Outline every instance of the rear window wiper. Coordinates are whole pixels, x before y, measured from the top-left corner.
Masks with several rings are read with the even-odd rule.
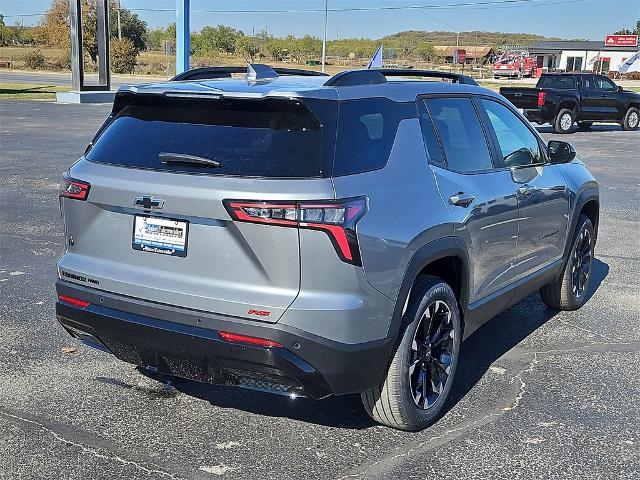
[[[215,160],[197,156],[179,153],[161,152],[158,156],[163,164],[186,164],[195,166],[212,167],[216,168],[218,167],[222,167],[221,163]]]

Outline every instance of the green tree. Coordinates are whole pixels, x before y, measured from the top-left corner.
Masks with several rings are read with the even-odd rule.
[[[138,52],[134,44],[130,39],[126,38],[118,39],[116,38],[111,40],[110,56],[111,64],[111,69],[116,73],[133,73],[137,63],[137,58]]]
[[[42,18],[36,30],[36,37],[41,43],[66,50],[70,50],[70,21],[69,2],[66,0],[52,0],[51,5]],[[83,29],[83,44],[84,50],[90,57],[94,64],[97,60],[98,52],[96,35],[97,27],[96,5],[95,0],[82,0],[81,5]]]
[[[234,53],[238,39],[244,35],[242,32],[230,27],[222,25],[214,27],[205,26],[198,35],[193,37],[193,50],[200,54],[221,53],[229,55]]]
[[[68,0],[52,0],[51,5],[42,18],[37,28],[36,37],[40,42],[50,46],[70,50],[70,13]],[[97,36],[97,13],[96,0],[81,0],[81,6],[83,42],[84,50],[95,64],[98,55]],[[125,9],[121,9],[121,22],[123,37],[129,38],[137,50],[144,48],[147,28],[146,23],[140,20],[138,16]],[[110,24],[111,36],[117,36],[117,15],[113,14],[110,18]],[[110,9],[113,13],[117,4],[117,0],[110,0],[109,5]]]
[[[271,37],[266,42],[264,46],[264,50],[266,53],[272,60],[280,62],[284,60],[287,56],[289,50],[286,48],[286,44],[283,40]]]
[[[433,61],[436,57],[435,51],[432,45],[428,44],[423,44],[416,48],[415,52],[421,60],[426,62]]]
[[[147,47],[147,31],[148,33],[147,23],[139,18],[138,15],[127,9],[120,8],[120,22],[122,34],[122,39],[126,38],[130,40],[138,53]],[[110,34],[111,38],[118,38],[118,19],[117,10],[118,2],[115,0],[110,0],[109,5],[110,8],[109,23]]]
[[[235,47],[235,53],[242,55],[248,63],[253,63],[254,58],[256,58],[260,52],[260,46],[255,37],[243,35],[237,39]]]

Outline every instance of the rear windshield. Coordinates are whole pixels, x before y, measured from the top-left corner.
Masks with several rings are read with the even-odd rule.
[[[567,76],[551,75],[549,76],[542,76],[537,87],[542,88],[567,89],[575,89],[576,85],[575,76]]]
[[[323,177],[320,122],[301,102],[289,100],[218,100],[164,99],[139,100],[124,107],[113,119],[100,135],[86,157],[90,161],[120,165],[136,168],[215,175],[270,177]],[[205,160],[198,163],[181,161],[186,156]]]

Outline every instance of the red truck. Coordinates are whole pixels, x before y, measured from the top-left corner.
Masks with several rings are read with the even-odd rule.
[[[531,77],[533,74],[537,64],[537,60],[525,55],[509,52],[505,52],[496,62],[493,67],[494,78],[497,79],[501,77],[515,77],[519,78],[524,77]]]

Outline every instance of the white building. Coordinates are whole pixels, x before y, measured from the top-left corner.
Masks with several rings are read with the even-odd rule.
[[[606,46],[604,41],[539,41],[533,43],[529,48],[530,55],[538,58],[538,66],[548,71],[580,71],[601,72],[606,75],[610,71],[617,71],[620,64],[639,50],[639,47]]]

